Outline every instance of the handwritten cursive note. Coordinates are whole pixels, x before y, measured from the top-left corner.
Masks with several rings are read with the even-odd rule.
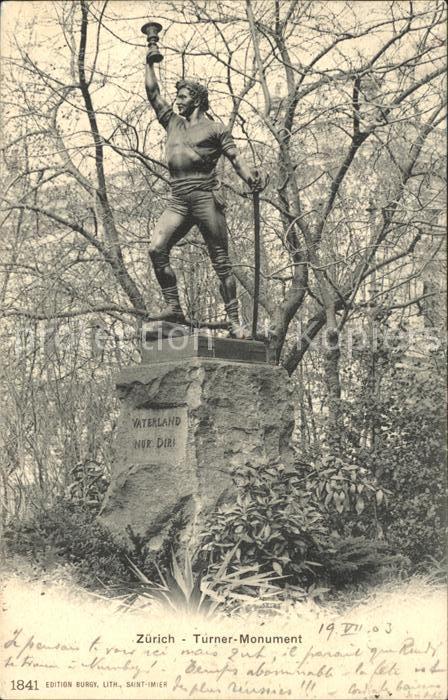
[[[59,600],[55,608],[54,597],[57,592],[49,590],[37,608],[9,609],[2,636],[2,698],[176,698],[248,698],[252,697],[330,699],[394,699],[443,700],[446,696],[446,648],[444,637],[443,610],[432,601],[424,613],[429,625],[414,625],[415,618],[374,609],[363,615],[360,610],[332,617],[320,609],[302,616],[300,606],[281,617],[239,618],[206,622],[199,618],[168,617],[146,610],[137,617],[127,612],[118,619],[104,604],[99,615],[92,603]]]

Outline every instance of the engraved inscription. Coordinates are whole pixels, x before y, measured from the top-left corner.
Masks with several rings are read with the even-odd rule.
[[[138,463],[170,463],[179,461],[185,457],[187,436],[187,411],[185,407],[136,409],[131,414],[129,427],[131,460]]]

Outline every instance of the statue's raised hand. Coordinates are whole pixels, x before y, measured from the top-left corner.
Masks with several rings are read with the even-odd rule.
[[[147,52],[146,59],[146,63],[151,66],[152,65],[159,62],[161,61],[155,53],[153,48],[152,48]]]

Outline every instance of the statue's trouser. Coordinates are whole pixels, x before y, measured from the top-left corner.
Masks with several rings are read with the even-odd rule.
[[[213,191],[195,190],[183,196],[172,195],[153,232],[150,249],[150,255],[156,276],[166,303],[168,315],[182,315],[179,299],[176,276],[170,264],[169,255],[172,247],[184,237],[193,225],[197,225],[207,246],[211,261],[220,281],[220,290],[231,325],[239,326],[238,307],[236,296],[236,286],[228,254],[227,229],[223,208]]]

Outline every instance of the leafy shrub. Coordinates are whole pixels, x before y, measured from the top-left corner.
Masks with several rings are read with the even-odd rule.
[[[343,538],[335,537],[327,542],[327,546],[319,552],[319,560],[322,566],[321,575],[329,583],[335,586],[346,584],[358,583],[387,568],[403,568],[406,562],[402,556],[395,553],[390,545],[382,541],[368,539],[364,537],[353,537]]]
[[[202,534],[202,550],[207,553],[211,572],[222,562],[227,552],[234,549],[237,561],[243,566],[259,565],[262,571],[272,570],[280,576],[279,584],[292,591],[298,586],[306,586],[311,595],[320,590],[329,591],[319,586],[357,583],[374,574],[390,568],[404,567],[406,560],[395,554],[391,545],[374,538],[331,535],[333,509],[338,517],[357,516],[355,494],[350,490],[352,485],[365,484],[375,503],[379,488],[370,484],[365,470],[349,468],[334,460],[323,475],[316,467],[315,473],[309,470],[306,477],[299,473],[289,473],[279,464],[253,467],[249,465],[235,473],[236,503],[218,507]],[[349,507],[340,508],[341,500],[337,501],[338,509],[334,508],[335,501],[332,494],[340,491],[348,488]],[[335,479],[337,486],[328,491],[324,485],[340,472],[340,478]],[[321,499],[317,504],[313,495]]]
[[[83,498],[79,498],[80,491],[76,488],[68,489],[69,497],[58,500],[50,507],[43,507],[42,503],[27,520],[16,519],[8,524],[6,531],[6,542],[9,553],[21,555],[46,567],[59,564],[68,565],[80,584],[88,588],[97,588],[101,585],[127,592],[137,585],[135,571],[129,563],[129,557],[147,576],[154,577],[161,571],[169,572],[172,548],[176,545],[183,523],[183,513],[175,514],[170,522],[163,547],[157,552],[150,550],[146,539],[133,532],[131,528],[127,528],[129,546],[120,546],[107,529],[97,520],[98,498],[85,498],[87,494],[97,494],[97,468],[88,475],[94,475],[95,491],[82,490]]]
[[[362,455],[353,450],[346,450],[344,458],[330,454],[319,455],[309,464],[300,463],[299,467],[305,478],[305,485],[307,490],[319,504],[330,530],[344,536],[360,536],[366,534],[374,537],[383,535],[379,515],[384,513],[390,492],[380,485],[376,477],[358,461]]]
[[[445,552],[446,494],[445,471],[446,452],[445,421],[445,391],[438,372],[427,361],[390,356],[388,369],[383,369],[382,392],[366,401],[363,412],[374,428],[375,439],[369,450],[365,449],[362,455],[363,465],[389,492],[387,509],[382,514],[385,539],[417,565],[429,555],[440,560]]]
[[[78,505],[91,509],[95,512],[98,512],[100,507],[109,482],[104,475],[104,470],[101,464],[92,459],[77,463],[70,471],[70,475],[71,481],[66,490],[68,499]]]
[[[420,567],[417,567],[417,571],[423,572],[429,581],[436,584],[446,584],[448,577],[448,553],[445,551],[443,558],[439,560],[429,555],[420,563]]]
[[[25,522],[10,522],[6,531],[6,541],[9,552],[42,562],[71,564],[79,583],[89,588],[102,584],[107,585],[133,580],[126,558],[126,550],[118,546],[107,530],[96,521],[94,513],[67,500],[61,500],[47,510],[40,510]]]
[[[235,471],[234,478],[236,493],[235,502],[218,507],[202,534],[202,550],[208,553],[210,563],[221,562],[228,551],[235,547],[235,560],[245,566],[259,565],[262,571],[272,570],[280,576],[287,576],[290,582],[302,583],[314,578],[315,564],[307,557],[311,549],[316,550],[323,543],[326,532],[321,514],[311,498],[305,492],[297,474],[286,472],[282,464],[252,466],[248,465]]]
[[[244,567],[239,564],[232,563],[237,547],[237,546],[227,553],[218,567],[197,568],[189,552],[185,551],[183,569],[179,563],[176,556],[173,552],[171,566],[164,575],[158,568],[158,576],[160,583],[153,582],[130,561],[131,567],[141,583],[136,592],[142,597],[173,611],[181,613],[200,614],[206,617],[211,617],[220,609],[228,612],[233,611],[242,604],[260,602],[278,597],[280,590],[271,583],[278,578],[271,572],[260,572],[258,565]]]
[[[344,423],[339,440],[339,454],[326,454],[320,445],[301,445],[297,456],[305,461],[297,466],[307,480],[307,486],[320,504],[328,526],[343,537],[362,536],[384,539],[411,561],[414,570],[429,556],[440,561],[445,552],[446,498],[446,438],[445,417],[446,395],[444,383],[445,363],[441,351],[428,349],[426,355],[420,352],[416,328],[400,325],[399,330],[377,316],[378,332],[374,344],[355,346],[341,373],[345,375],[345,383],[350,389],[350,400],[342,399]]]

